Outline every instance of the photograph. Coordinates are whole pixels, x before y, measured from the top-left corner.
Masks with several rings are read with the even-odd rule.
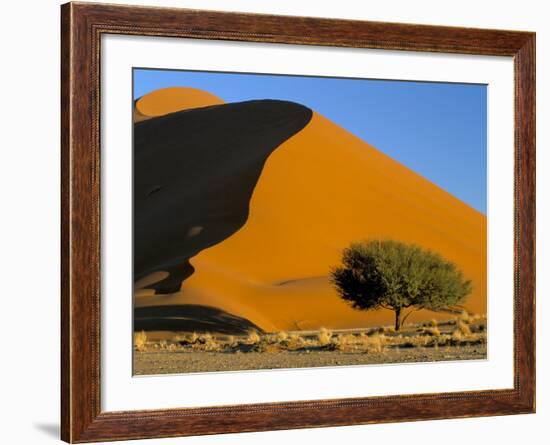
[[[133,333],[133,375],[148,375],[474,360],[487,360],[487,84],[183,70],[133,67],[132,86],[133,152]]]

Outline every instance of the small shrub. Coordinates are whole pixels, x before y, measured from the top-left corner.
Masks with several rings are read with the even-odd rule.
[[[144,351],[146,346],[147,340],[147,336],[145,332],[146,331],[142,331],[138,333],[134,333],[134,342],[135,348],[139,351]]]
[[[435,319],[431,319],[429,322],[429,326],[432,327],[438,327],[438,321]]]
[[[283,342],[287,340],[289,336],[287,332],[285,331],[279,331],[276,336],[276,341],[279,343]]]

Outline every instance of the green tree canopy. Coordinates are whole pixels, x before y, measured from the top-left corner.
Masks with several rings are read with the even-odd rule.
[[[399,330],[406,317],[402,317],[404,310],[408,308],[412,310],[426,309],[437,311],[462,303],[472,289],[471,281],[465,279],[460,269],[453,263],[433,252],[413,245],[391,240],[376,240],[367,242],[355,242],[343,251],[342,266],[334,269],[331,273],[331,279],[341,297],[357,309],[366,310],[383,308],[395,311],[395,329]]]

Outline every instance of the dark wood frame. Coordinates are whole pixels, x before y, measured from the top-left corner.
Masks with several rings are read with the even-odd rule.
[[[61,335],[61,436],[67,443],[329,426],[526,413],[535,412],[535,33],[523,32],[264,15],[82,3],[69,3],[62,6],[61,141],[62,253],[61,282],[62,292]],[[515,239],[514,385],[514,389],[275,403],[218,407],[119,412],[102,412],[100,406],[100,128],[100,39],[102,34],[123,34],[282,43],[506,56],[514,57],[515,84]]]

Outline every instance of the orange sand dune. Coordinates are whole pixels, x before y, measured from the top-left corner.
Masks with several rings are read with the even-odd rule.
[[[183,282],[181,291],[168,295],[152,295],[152,291],[140,290],[136,300],[136,307],[168,304],[197,304],[214,306],[249,320],[267,331],[282,329],[349,328],[393,323],[393,313],[384,310],[363,312],[352,309],[340,299],[328,280],[329,268],[339,264],[342,251],[351,241],[376,238],[389,238],[414,243],[433,250],[458,264],[473,283],[474,290],[464,306],[471,312],[486,313],[486,217],[422,177],[382,153],[319,114],[314,114],[310,124],[276,149],[269,157],[251,199],[249,218],[243,227],[224,241],[201,252],[190,260],[196,272]],[[450,317],[446,314],[423,311],[413,314],[409,320]],[[174,111],[177,100],[171,95],[165,109]],[[164,105],[159,99],[153,111],[160,115]]]

